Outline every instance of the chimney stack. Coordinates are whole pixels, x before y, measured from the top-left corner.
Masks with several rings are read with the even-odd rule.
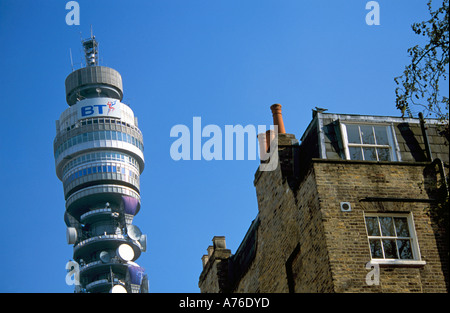
[[[202,264],[204,268],[208,262],[209,258],[209,255],[203,255],[201,259],[202,259]]]
[[[225,236],[214,236],[212,242],[213,240],[213,245],[214,249],[226,249],[226,243]]]

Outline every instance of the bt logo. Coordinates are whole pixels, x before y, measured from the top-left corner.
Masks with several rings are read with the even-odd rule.
[[[110,100],[107,104],[108,108],[109,107],[108,111],[108,115],[111,111],[114,111],[115,109],[113,106],[115,105],[117,101],[111,102]]]
[[[114,107],[117,101],[110,101],[106,104],[88,105],[81,107],[81,115],[82,117],[94,115],[98,115],[109,114],[109,113],[114,111],[115,109]],[[106,112],[105,113],[104,107],[108,107],[108,111]]]

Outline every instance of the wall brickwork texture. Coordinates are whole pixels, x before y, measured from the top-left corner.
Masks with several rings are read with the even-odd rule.
[[[324,226],[330,265],[333,274],[334,292],[361,292],[365,291],[384,292],[446,292],[448,277],[448,246],[445,250],[445,236],[439,229],[432,229],[435,223],[427,212],[431,203],[420,201],[430,199],[427,190],[428,179],[424,174],[425,164],[380,164],[329,162],[314,162],[314,170],[322,215],[322,222]],[[380,268],[380,285],[367,286],[365,279],[368,272],[364,265],[371,259],[364,219],[364,213],[403,213],[412,214],[422,261],[426,261],[426,265],[407,266],[388,265]],[[351,202],[353,211],[342,213],[338,206],[341,201]],[[386,198],[386,201],[363,201],[368,197]]]

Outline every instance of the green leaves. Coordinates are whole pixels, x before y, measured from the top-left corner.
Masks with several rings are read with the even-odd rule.
[[[406,66],[402,75],[394,78],[394,80],[398,86],[395,90],[396,98],[396,106],[402,113],[402,117],[406,113],[411,114],[411,107],[414,106],[421,108],[425,116],[429,116],[441,119],[448,133],[448,124],[449,116],[448,112],[449,104],[449,98],[440,94],[440,84],[443,83],[447,84],[449,59],[449,0],[442,0],[442,6],[434,10],[431,0],[427,4],[431,18],[425,22],[415,23],[411,26],[415,33],[429,38],[428,42],[422,47],[417,45],[406,50],[411,58],[411,63]]]

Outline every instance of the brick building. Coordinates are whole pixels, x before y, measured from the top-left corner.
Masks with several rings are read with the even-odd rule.
[[[278,143],[279,165],[274,171],[257,171],[254,180],[258,204],[258,212],[235,254],[226,248],[225,237],[215,236],[207,254],[202,257],[203,269],[198,282],[201,292],[249,292],[253,293],[296,292],[449,292],[449,257],[448,236],[436,211],[439,194],[448,193],[447,181],[449,154],[448,141],[441,134],[438,120],[426,119],[332,114],[313,110],[313,118],[299,142],[294,135],[285,133],[279,105],[273,105],[274,125],[279,125]]]

